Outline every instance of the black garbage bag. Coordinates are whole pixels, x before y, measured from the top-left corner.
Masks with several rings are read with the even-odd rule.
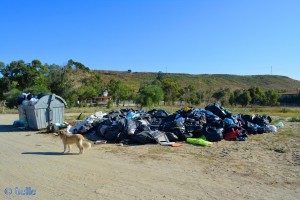
[[[174,142],[178,141],[178,139],[177,135],[172,132],[165,132],[166,135],[170,142]]]
[[[125,133],[128,135],[132,135],[134,134],[136,130],[139,125],[137,124],[140,123],[136,120],[129,118],[131,119],[126,119],[125,122],[126,122],[125,127]]]
[[[165,117],[163,121],[166,122],[171,122],[175,120],[176,118],[181,117],[177,114],[175,113],[170,115],[169,114],[166,118]]]
[[[241,120],[242,124],[244,124],[244,120],[239,116],[241,115],[235,114],[231,114],[226,118],[231,119],[232,119],[235,124],[238,124]]]
[[[215,104],[210,104],[205,107],[205,110],[209,110],[210,111],[216,115],[223,119],[229,115],[230,115],[230,112],[225,110],[224,108],[217,103],[213,103]]]
[[[194,127],[193,136],[194,138],[198,138],[202,136],[203,136],[202,130],[203,126],[199,121],[194,121],[196,122],[192,125],[194,125],[193,129]]]
[[[204,133],[204,135],[208,141],[213,142],[221,141],[223,139],[224,129],[225,128],[218,128],[210,126],[207,126],[205,125],[202,130]]]
[[[40,99],[45,96],[47,95],[45,93],[41,93],[39,94],[38,94],[37,98]]]
[[[232,115],[233,118],[234,116],[235,121],[236,119],[238,123],[237,124],[241,125],[239,126],[243,126],[247,123],[246,122],[243,118],[241,114],[237,114],[239,115]]]
[[[185,141],[187,137],[192,137],[193,135],[192,133],[186,132],[186,130],[184,124],[180,121],[172,121],[174,122],[170,122],[164,125],[163,130],[166,132],[171,132],[175,134],[178,138],[179,141]]]
[[[219,117],[210,111],[208,110],[200,109],[196,109],[194,112],[200,115],[205,115],[205,121],[206,123],[210,123],[215,121],[219,121],[220,119],[220,117]]]
[[[150,126],[151,130],[156,131],[154,130],[159,130],[161,125],[163,121],[163,119],[161,118],[151,118],[150,122]]]
[[[147,112],[147,113],[153,116],[157,110],[155,109],[153,109]]]
[[[221,120],[217,121],[215,121],[209,124],[205,124],[202,129],[202,132],[208,141],[215,142],[222,140],[224,136],[224,122]]]
[[[249,115],[245,115],[241,114],[241,117],[244,121],[246,125],[248,121],[249,122],[253,123],[254,117],[255,116]]]
[[[164,110],[158,110],[154,113],[154,117],[157,118],[166,118],[170,115]]]
[[[195,131],[196,127],[196,125],[199,125],[200,123],[201,122],[194,120],[196,119],[187,118],[184,123],[185,128],[185,132],[188,133],[193,133]]]
[[[104,136],[105,134],[106,129],[110,126],[104,124],[100,124],[97,129],[96,132],[97,135],[100,136]]]
[[[95,131],[91,131],[93,132],[90,132],[86,134],[85,133],[85,138],[87,138],[89,140],[94,141],[101,140],[105,140],[105,137],[101,135],[98,135]]]
[[[114,125],[115,126],[111,126],[106,129],[104,137],[111,142],[117,142],[122,140],[126,138],[125,134],[122,131],[118,126]]]
[[[194,110],[188,114],[187,117],[188,118],[194,119],[194,120],[206,122],[206,114],[203,112],[197,112],[197,110]]]
[[[87,133],[92,131],[93,130],[93,126],[92,123],[85,123],[84,125],[80,127],[77,131],[77,133],[83,134],[83,135]]]
[[[21,105],[23,101],[24,100],[25,100],[23,96],[18,96],[16,99],[17,105]]]
[[[247,122],[243,127],[247,130],[248,134],[253,134],[254,135],[258,133],[258,128],[261,127],[248,121]]]
[[[151,131],[151,128],[148,126],[144,124],[140,124],[137,128],[135,132],[135,134],[140,132],[147,131]]]
[[[192,107],[187,107],[183,109],[177,111],[176,113],[180,114],[182,117],[187,118],[192,112],[193,114],[194,108]]]
[[[169,122],[165,122],[161,124],[161,130],[166,131],[170,131],[171,133],[174,127],[175,125],[176,127],[176,122],[175,121],[171,121]]]
[[[270,125],[270,124],[272,121],[271,117],[266,115],[261,116],[257,115],[254,117],[253,123],[255,124],[259,124],[257,125],[264,127],[262,126]]]
[[[152,135],[151,136],[151,131],[145,131],[137,133],[132,136],[132,139],[135,143],[142,144],[156,143],[156,141]]]
[[[258,127],[257,130],[257,134],[261,134],[265,133],[265,128],[263,127]]]
[[[34,96],[30,93],[29,93],[26,98],[28,99],[26,100],[31,100],[33,97]]]
[[[261,134],[269,132],[271,132],[271,129],[269,125],[261,126],[257,124],[252,124],[254,123],[247,122],[246,126],[244,126],[244,127],[250,135],[251,134]]]

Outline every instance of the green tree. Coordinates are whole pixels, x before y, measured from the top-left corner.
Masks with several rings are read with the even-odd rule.
[[[239,94],[236,98],[236,102],[244,107],[248,105],[250,103],[251,99],[250,92],[248,90],[244,90],[243,92]]]
[[[234,92],[231,92],[229,98],[229,103],[231,106],[236,105],[235,97]]]
[[[0,100],[3,100],[4,98],[4,93],[11,90],[12,88],[12,84],[10,80],[6,77],[1,77],[0,80]]]
[[[249,91],[251,98],[251,102],[249,103],[254,104],[262,104],[264,102],[265,98],[265,94],[263,90],[259,87],[252,87],[247,90]]]
[[[125,85],[121,85],[120,87],[119,96],[120,101],[123,101],[123,106],[125,105],[125,101],[128,100],[132,99],[133,97],[133,90],[129,87]]]
[[[121,81],[115,79],[111,79],[108,85],[107,84],[108,89],[108,93],[112,96],[112,99],[116,102],[117,106],[119,106],[120,100],[120,96],[121,88],[123,87],[123,83],[122,85]]]
[[[34,59],[29,66],[31,69],[31,77],[33,80],[32,85],[31,83],[30,87],[39,85],[38,86],[41,88],[45,88],[43,89],[47,90],[47,85],[46,76],[49,71],[48,66],[49,65],[43,65],[40,60]]]
[[[204,103],[203,102],[205,98],[205,93],[201,91],[197,91],[199,92],[196,92],[197,100],[198,98],[199,102],[198,104]]]
[[[83,100],[92,99],[94,97],[98,96],[98,94],[96,88],[93,87],[88,85],[84,85],[80,87],[77,91],[78,97],[81,101]],[[72,99],[73,101],[73,98]]]
[[[145,86],[141,88],[140,87],[139,93],[137,96],[136,103],[137,103],[141,105],[141,108],[145,106],[150,107],[148,106],[157,105],[163,98],[164,94],[162,88],[156,85],[148,85],[150,86]]]
[[[222,88],[220,89],[214,93],[213,93],[212,97],[216,99],[217,101],[221,101],[226,104],[227,104],[228,100],[228,97],[230,93],[230,89],[228,88]]]
[[[89,68],[82,64],[82,63],[74,61],[71,59],[69,59],[67,64],[66,67],[75,71],[79,71],[88,72],[90,71]]]
[[[200,99],[199,101],[196,90],[196,86],[195,84],[191,84],[186,87],[180,90],[180,93],[182,96],[181,100],[182,98],[186,103],[191,105],[195,105],[200,103]]]
[[[206,96],[205,100],[207,104],[210,103],[211,103],[211,99],[213,94],[213,90],[214,89],[210,88],[209,89],[205,91],[205,98]]]
[[[164,92],[165,96],[164,94],[164,102],[172,102],[173,105],[175,101],[179,94],[179,88],[178,84],[175,80],[169,79],[163,79],[161,82],[162,88]]]
[[[25,92],[37,95],[42,93],[47,94],[51,93],[50,92],[47,88],[41,85],[36,85],[32,86],[28,88],[25,89]]]
[[[279,94],[276,90],[272,89],[271,90],[267,90],[265,93],[265,104],[268,105],[277,105],[279,104],[278,100],[279,98]]]
[[[49,66],[49,71],[48,78],[49,76],[48,86],[52,93],[54,93],[66,99],[74,93],[73,87],[74,83],[71,78],[73,74],[73,70],[68,64],[64,66],[53,65]]]
[[[7,102],[7,107],[12,109],[12,108],[16,107],[17,103],[16,102],[16,98],[23,93],[19,90],[15,88],[13,89],[8,92],[4,93],[4,97]]]
[[[14,61],[9,64],[10,65],[4,66],[2,64],[1,71],[3,77],[7,78],[8,83],[10,88],[13,81],[17,82],[16,88],[20,89],[18,90],[23,90],[27,88],[31,87],[35,85],[39,85],[46,88],[46,80],[45,73],[46,75],[48,69],[38,60],[34,60],[30,63],[26,63],[22,60],[18,60],[20,61]]]
[[[157,73],[156,80],[161,81],[164,79],[165,79],[165,74],[161,71],[160,71]]]

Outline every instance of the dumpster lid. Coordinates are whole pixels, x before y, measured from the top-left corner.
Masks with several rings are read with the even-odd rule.
[[[51,95],[55,95],[55,98],[59,99],[63,104],[64,102],[64,104],[66,108],[67,104],[65,100],[61,97],[57,95],[53,94]]]

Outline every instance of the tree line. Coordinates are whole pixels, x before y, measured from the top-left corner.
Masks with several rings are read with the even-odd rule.
[[[247,89],[237,89],[232,91],[228,88],[212,89],[204,91],[195,84],[191,84],[186,86],[180,86],[174,79],[168,78],[163,72],[158,72],[154,80],[146,82],[141,82],[138,91],[124,84],[122,80],[112,79],[109,82],[105,83],[99,74],[92,71],[82,63],[70,60],[66,64],[62,66],[55,64],[44,64],[37,59],[27,63],[22,60],[12,62],[6,65],[0,61],[0,70],[1,74],[0,85],[0,100],[7,100],[7,106],[12,108],[16,105],[15,98],[23,92],[34,94],[46,93],[44,94],[54,93],[64,98],[69,106],[74,106],[77,99],[81,102],[101,95],[106,90],[118,106],[129,99],[142,107],[156,105],[162,101],[167,105],[173,105],[177,102],[182,103],[179,105],[198,105],[202,103],[209,103],[216,100],[224,105],[239,105],[246,106],[250,104],[263,105],[278,105],[279,92],[274,89],[264,91],[259,87],[251,87]]]

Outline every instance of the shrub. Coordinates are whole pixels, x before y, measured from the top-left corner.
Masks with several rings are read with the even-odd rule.
[[[300,122],[300,117],[293,117],[288,121],[293,122]]]
[[[111,100],[110,99],[107,103],[106,107],[108,108],[106,109],[111,109],[113,104],[113,101]]]

